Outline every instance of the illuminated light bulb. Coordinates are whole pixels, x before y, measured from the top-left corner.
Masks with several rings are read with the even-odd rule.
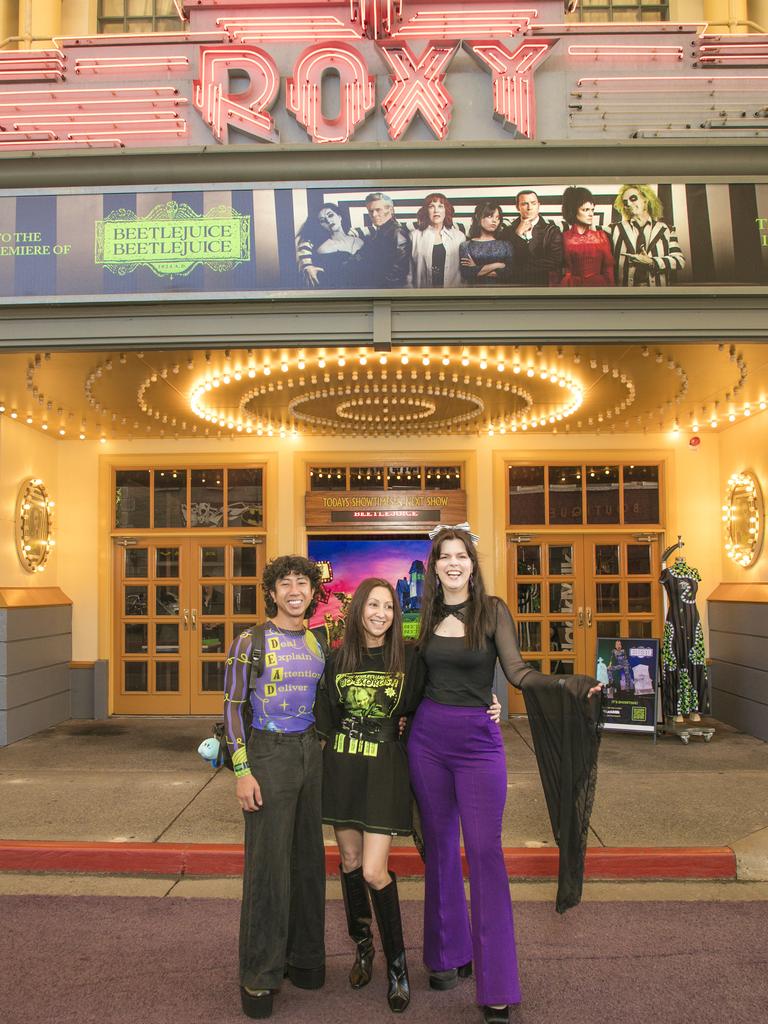
[[[548,370],[544,369],[540,371],[540,378],[545,381],[549,380],[549,375]]]
[[[220,381],[218,377],[214,377],[212,381],[212,384],[214,388],[218,388],[220,385]]]
[[[64,428],[60,428],[58,432],[60,436],[64,436],[66,432]]]
[[[343,368],[346,364],[346,360],[343,355],[342,357],[341,354],[338,358],[338,366]]]
[[[730,422],[734,422],[736,418],[736,417],[735,413],[731,412],[728,416],[729,423]]]
[[[103,436],[99,438],[99,440],[101,444],[106,444],[107,442],[107,438]]]
[[[481,358],[479,365],[481,370],[486,370],[488,365],[487,361],[484,357],[482,360]]]
[[[362,367],[363,366],[367,365],[367,356],[363,355],[362,354],[359,358],[359,363]]]
[[[533,367],[528,367],[527,371],[526,372],[527,377],[531,378],[535,376],[535,371]]]
[[[81,440],[85,440],[86,438],[86,434],[81,432],[79,435],[79,439]]]
[[[222,378],[222,382],[226,385],[228,385],[231,381],[230,375],[227,373],[225,373]]]
[[[713,417],[710,421],[710,425],[713,429],[718,427],[718,421],[717,419]]]
[[[11,418],[15,420],[16,419],[18,418],[18,414],[16,410],[12,410],[11,415],[10,413]]]
[[[269,364],[264,364],[263,368],[263,372],[264,376],[270,376],[271,374],[271,368]]]
[[[49,430],[48,429],[48,425],[47,422],[43,422],[41,425],[41,429],[45,431]]]
[[[239,369],[234,372],[234,379],[239,382],[242,378],[242,373]]]
[[[692,430],[694,433],[698,433],[700,428],[698,422],[694,421],[692,425]]]
[[[677,436],[680,432],[680,428],[678,423],[676,419],[673,425],[672,430],[673,435]]]
[[[300,370],[304,370],[306,365],[305,359],[301,358],[300,358],[297,363],[297,368]]]
[[[280,367],[282,372],[287,372],[289,368],[289,365],[286,361],[282,361],[280,365]]]
[[[0,404],[0,414],[1,414],[5,412],[5,408],[4,404]]]
[[[497,368],[498,372],[503,372],[505,368],[505,364],[501,359],[497,364]]]
[[[469,366],[470,361],[469,357],[466,353],[462,355],[461,362],[461,366],[465,367]]]
[[[494,434],[494,427],[489,425],[488,430],[488,436],[493,438]]]
[[[256,369],[253,367],[249,367],[248,372],[248,377],[251,379],[255,378],[256,374]],[[207,387],[206,385],[206,389],[207,391]]]
[[[387,365],[388,360],[386,355],[381,355],[379,358],[379,363],[382,365]]]
[[[408,365],[409,361],[409,355],[404,353],[401,357],[400,361],[402,365]]]
[[[28,415],[25,420],[26,424],[30,425],[34,422],[32,416]]]
[[[751,409],[748,403],[744,408],[743,413],[744,417],[749,417],[751,414]]]
[[[427,368],[430,364],[430,359],[429,355],[424,355],[422,358],[422,364]]]
[[[444,355],[441,361],[443,366],[449,366],[450,364],[450,358],[446,355]]]

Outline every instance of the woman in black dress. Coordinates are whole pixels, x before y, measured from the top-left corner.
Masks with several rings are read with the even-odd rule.
[[[325,737],[323,791],[323,821],[334,826],[342,861],[340,875],[350,937],[357,945],[356,958],[349,977],[352,988],[360,988],[370,982],[374,952],[371,925],[370,892],[388,967],[388,1001],[392,1012],[402,1012],[408,1006],[410,994],[396,877],[387,867],[392,836],[412,834],[411,798],[406,751],[400,738],[399,717],[411,713],[421,695],[413,692],[419,683],[407,676],[400,606],[390,582],[372,577],[359,583],[347,612],[344,644],[326,660],[325,683],[319,690],[315,711],[318,731]]]

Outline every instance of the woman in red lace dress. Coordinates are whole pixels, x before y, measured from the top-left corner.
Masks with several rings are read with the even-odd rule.
[[[567,187],[563,195],[562,212],[564,222],[568,227],[563,234],[563,243],[565,272],[561,282],[563,287],[597,287],[615,285],[613,257],[609,236],[602,229],[593,226],[595,209],[594,198],[588,189],[581,187]]]

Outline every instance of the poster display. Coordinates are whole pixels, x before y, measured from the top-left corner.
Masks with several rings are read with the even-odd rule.
[[[749,183],[715,184],[693,183],[560,184],[512,181],[504,184],[390,186],[373,184],[254,187],[193,186],[123,190],[0,193],[0,302],[20,302],[42,296],[87,300],[237,296],[245,298],[288,293],[375,292],[385,290],[584,288],[670,288],[722,284],[768,286],[768,185]]]
[[[312,629],[325,627],[330,646],[337,646],[343,635],[345,613],[355,589],[362,580],[369,577],[380,577],[390,582],[395,590],[402,614],[404,637],[414,639],[418,634],[425,568],[432,542],[427,538],[388,537],[366,538],[350,538],[310,537],[308,541],[308,556],[320,565],[324,575],[323,589],[315,614],[309,624]]]
[[[608,730],[654,733],[656,724],[659,648],[659,641],[655,639],[633,638],[598,638],[595,677],[603,686],[604,701],[603,706],[604,728]]]

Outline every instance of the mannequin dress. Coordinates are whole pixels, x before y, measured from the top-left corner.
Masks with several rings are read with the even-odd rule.
[[[709,712],[709,694],[703,633],[700,617],[695,603],[698,585],[701,581],[700,572],[680,557],[662,571],[660,579],[668,597],[668,609],[662,647],[662,680],[665,717],[695,715]]]

